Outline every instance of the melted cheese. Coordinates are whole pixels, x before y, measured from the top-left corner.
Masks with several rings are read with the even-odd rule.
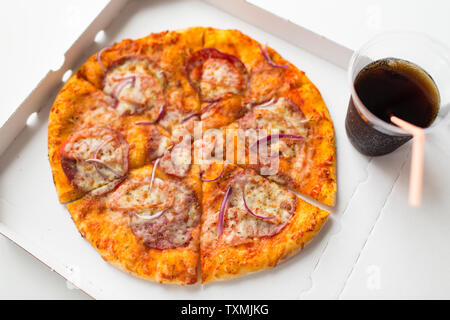
[[[158,147],[157,148],[154,152],[154,157],[157,158],[161,157],[164,153],[165,150],[172,144],[170,138],[162,135],[161,136]]]
[[[229,201],[227,210],[224,215],[224,230],[221,238],[218,237],[218,218],[219,212],[207,212],[205,216],[203,242],[208,246],[213,245],[217,241],[222,241],[230,245],[236,245],[248,242],[260,237],[272,236],[280,232],[287,223],[295,210],[296,204],[296,198],[294,194],[280,187],[276,184],[252,173],[248,172],[232,179],[230,183],[233,188]],[[243,196],[244,192],[248,207],[257,215],[264,217],[271,217],[271,219],[262,219],[254,216],[247,211],[244,205]]]
[[[235,182],[230,202],[233,207],[243,208],[245,209],[242,195],[245,194],[246,202],[249,208],[257,215],[268,217],[273,217],[275,218],[265,222],[278,224],[285,222],[289,219],[291,212],[280,205],[283,203],[288,203],[292,202],[292,194],[283,189],[277,185],[259,177],[245,176]],[[249,217],[254,218],[251,214],[247,213]]]
[[[89,110],[82,114],[79,121],[80,127],[106,126],[113,128],[119,128],[121,124],[121,120],[119,115],[113,108],[109,107],[102,106],[91,110]]]
[[[155,178],[152,185],[152,189],[150,190],[149,182],[145,181],[136,183],[132,182],[127,183],[120,187],[118,191],[119,195],[113,205],[114,209],[125,210],[134,210],[137,208],[143,209],[144,208],[154,208],[158,210],[161,210],[169,208],[173,205],[174,198],[173,189],[161,180],[162,179]]]
[[[173,175],[180,177],[185,177],[187,174],[191,165],[191,154],[190,139],[189,137],[183,141],[175,146],[170,152],[166,151],[160,162],[160,167],[165,173]]]
[[[113,138],[106,136],[100,137],[87,137],[79,139],[65,146],[65,152],[72,158],[76,160],[75,173],[73,181],[76,186],[82,190],[89,191],[100,187],[120,177],[117,173],[122,173],[123,171],[122,165],[123,161],[123,149],[115,144]],[[93,154],[98,147],[105,142],[107,141],[97,153],[97,159],[98,159],[104,162],[116,172],[113,172],[101,164],[97,164],[97,170],[94,163],[85,161],[89,159],[93,159]]]
[[[190,165],[191,163],[191,152],[189,147],[188,146],[177,144],[179,145],[176,145],[171,153],[171,159],[172,163],[176,166],[181,166]]]
[[[287,101],[282,98],[272,105],[260,108],[256,107],[253,112],[255,118],[250,118],[245,122],[245,126],[264,130],[268,134],[287,134],[300,135],[308,139],[308,121],[304,119],[301,112],[291,112],[286,106]],[[300,142],[296,143],[292,141],[281,139],[275,139],[270,146],[271,154],[279,154],[282,158],[289,159],[299,159],[304,157],[304,142]]]
[[[118,99],[118,103],[116,107],[119,114],[131,114],[140,113],[146,110],[155,107],[157,116],[165,102],[163,92],[164,80],[164,76],[161,70],[154,69],[147,60],[131,59],[121,65],[108,72],[106,76],[104,89],[105,93],[114,96]],[[125,81],[123,84],[119,83],[125,79],[131,79],[132,76],[134,80]]]
[[[178,180],[164,179],[155,179],[153,187],[149,195],[148,192],[148,183],[147,179],[138,179],[137,181],[131,180],[122,185],[114,192],[108,196],[107,205],[108,211],[111,215],[118,211],[121,212],[127,212],[131,214],[131,220],[130,225],[132,232],[148,246],[160,249],[166,249],[173,248],[185,245],[191,238],[190,231],[200,223],[200,206],[195,193],[188,185]],[[155,214],[159,214],[152,219],[147,219]],[[161,210],[165,211],[160,215]]]
[[[229,62],[223,59],[216,59],[212,58],[205,61],[203,65],[201,82],[200,83],[200,89],[203,96],[212,99],[219,97],[227,93],[238,93],[243,89],[244,83],[243,77],[237,69]]]

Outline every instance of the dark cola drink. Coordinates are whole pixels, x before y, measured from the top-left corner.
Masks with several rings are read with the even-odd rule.
[[[435,83],[429,74],[417,65],[405,60],[393,58],[387,58],[372,62],[366,66],[359,72],[354,81],[354,87],[359,99],[367,110],[378,118],[387,123],[391,123],[389,118],[393,115],[422,128],[427,128],[433,123],[439,111],[440,99],[439,93]],[[395,135],[378,129],[355,107],[355,103],[351,97],[346,120],[346,129],[348,137],[356,149],[365,155],[374,156],[386,154],[393,151],[410,139],[410,135]]]

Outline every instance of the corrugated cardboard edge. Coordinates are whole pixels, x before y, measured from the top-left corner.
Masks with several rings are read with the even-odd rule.
[[[69,283],[82,291],[92,298],[100,296],[101,290],[93,286],[93,285],[82,278],[73,277],[73,271],[70,266],[64,264],[59,259],[49,252],[29,239],[15,232],[2,223],[0,223],[0,233],[9,240],[14,243],[25,251],[48,267],[50,270],[55,272],[65,279]]]

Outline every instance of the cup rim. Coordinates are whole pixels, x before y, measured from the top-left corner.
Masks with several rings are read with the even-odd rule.
[[[432,38],[426,34],[414,31],[398,30],[391,30],[389,31],[384,31],[376,34],[367,41],[358,49],[354,51],[350,59],[347,70],[347,76],[351,91],[351,98],[354,101],[356,110],[369,120],[369,125],[371,125],[381,132],[391,135],[402,136],[411,136],[408,132],[403,129],[382,120],[375,115],[363,104],[355,90],[352,71],[353,71],[353,67],[357,58],[361,56],[361,52],[371,46],[375,43],[387,37],[392,36],[406,35],[411,36],[419,37],[433,43],[445,52],[450,52],[450,49],[444,44],[439,41]],[[434,123],[429,127],[423,129],[425,133],[429,132],[432,129],[440,122],[437,118]],[[450,63],[448,55],[445,59]]]

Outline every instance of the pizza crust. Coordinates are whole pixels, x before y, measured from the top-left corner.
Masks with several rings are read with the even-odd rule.
[[[309,81],[300,87],[289,92],[287,96],[300,106],[306,118],[312,120],[313,134],[313,138],[309,140],[310,146],[314,151],[310,167],[311,167],[310,179],[306,182],[300,182],[299,186],[296,190],[301,193],[309,196],[320,201],[329,206],[334,206],[337,191],[336,172],[336,150],[334,130],[333,124],[327,108],[319,91],[315,85]]]
[[[81,79],[75,74],[66,83],[59,93],[50,111],[48,130],[48,154],[55,185],[60,202],[67,202],[79,198],[83,193],[75,188],[69,181],[63,171],[61,165],[61,156],[59,150],[60,147],[68,138],[72,133],[78,119],[80,110],[84,110],[97,103],[97,98],[103,96],[89,83]]]

